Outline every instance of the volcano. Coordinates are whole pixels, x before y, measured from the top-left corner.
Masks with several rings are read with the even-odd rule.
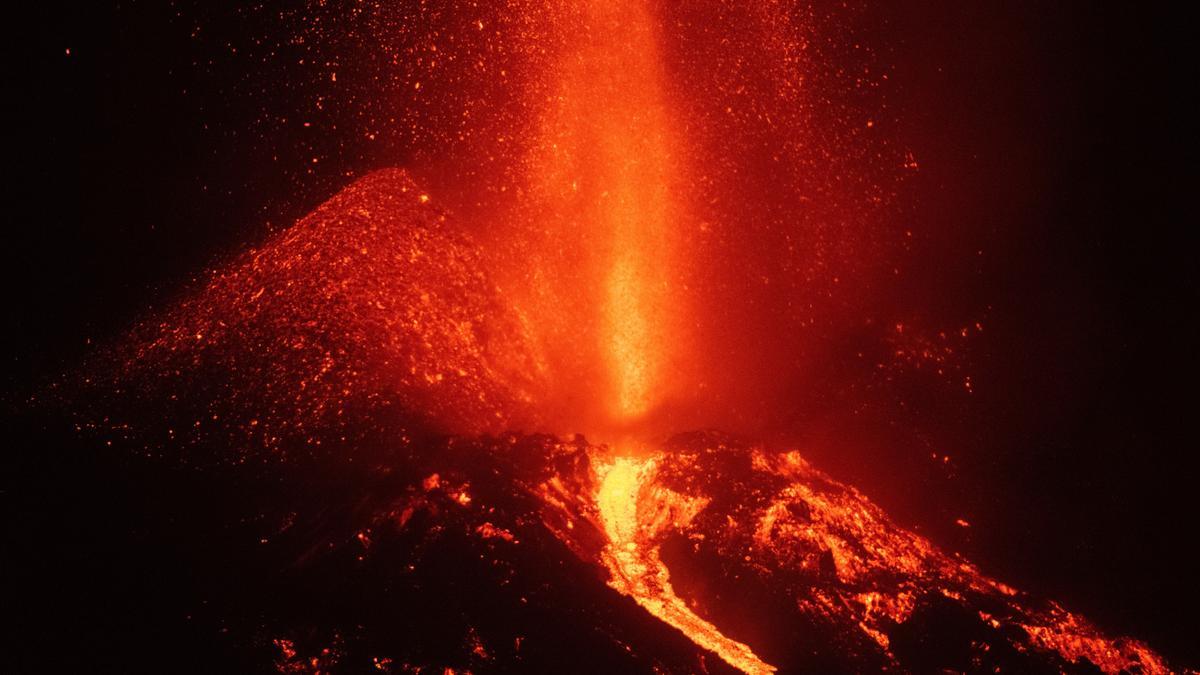
[[[80,444],[114,475],[129,476],[153,509],[139,510],[137,531],[173,551],[173,562],[193,578],[192,591],[169,599],[170,614],[210,643],[172,654],[171,671],[216,668],[261,672],[746,672],[1172,672],[1165,659],[1137,639],[1109,636],[1069,609],[991,579],[968,561],[895,524],[867,496],[819,471],[796,449],[771,447],[713,431],[606,443],[507,430],[538,427],[539,357],[503,290],[487,273],[479,247],[407,172],[389,169],[363,177],[293,226],[215,270],[175,305],[148,317],[38,399],[57,420],[71,419]]]
[[[6,326],[5,368],[19,379],[5,412],[5,605],[18,627],[0,651],[3,672],[340,673],[1195,673],[1198,596],[1187,550],[1200,332],[1194,243],[1179,235],[1194,206],[1182,186],[1190,134],[1181,22],[1167,10],[1093,3],[633,0],[463,2],[326,0],[239,2],[37,4],[21,31],[18,118],[9,206],[17,319]]]

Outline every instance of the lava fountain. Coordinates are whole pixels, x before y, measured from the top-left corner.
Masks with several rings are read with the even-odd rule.
[[[671,303],[669,282],[672,269],[671,238],[675,217],[669,194],[670,167],[668,123],[656,70],[655,37],[644,3],[598,3],[591,4],[600,39],[591,39],[578,62],[587,65],[567,79],[565,99],[576,99],[574,90],[587,89],[578,96],[575,129],[591,128],[596,137],[583,141],[598,153],[596,165],[585,172],[594,176],[595,189],[601,190],[592,222],[610,233],[612,252],[606,276],[604,314],[606,360],[612,373],[610,414],[618,421],[636,419],[647,412],[664,387],[665,347],[673,341],[669,331],[673,312],[680,312],[679,299]],[[575,156],[592,154],[577,146],[568,151]],[[618,100],[616,107],[604,102]]]
[[[522,164],[530,194],[510,220],[522,221],[522,236],[534,240],[528,250],[535,270],[522,261],[519,269],[506,271],[517,305],[532,321],[532,332],[554,363],[550,377],[558,381],[557,396],[585,381],[595,392],[557,425],[569,431],[618,437],[651,413],[679,385],[678,370],[687,341],[682,320],[689,303],[678,282],[678,239],[681,144],[663,85],[662,60],[658,53],[658,25],[647,4],[638,0],[588,3],[580,8],[547,76],[547,99],[539,104],[536,138]]]
[[[680,206],[679,158],[671,152],[680,145],[663,89],[656,20],[643,0],[588,2],[582,12],[581,27],[560,58],[553,102],[544,117],[542,133],[533,162],[534,180],[547,199],[539,207],[557,216],[545,225],[560,242],[566,229],[578,228],[594,252],[595,313],[597,362],[605,366],[603,397],[593,416],[573,422],[593,434],[619,441],[624,448],[648,441],[628,435],[680,382],[680,352],[685,347],[679,317],[686,314],[688,300],[678,287],[677,258]],[[671,587],[668,569],[644,532],[638,513],[651,493],[656,460],[619,456],[597,469],[602,476],[595,499],[608,541],[602,558],[611,574],[611,586],[728,663],[750,674],[774,672],[747,646],[724,636],[717,627],[695,614]]]

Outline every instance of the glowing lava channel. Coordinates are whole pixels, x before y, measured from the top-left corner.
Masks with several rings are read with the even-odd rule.
[[[656,459],[616,458],[611,464],[598,467],[602,479],[596,498],[605,532],[609,542],[601,557],[611,574],[609,586],[633,599],[651,614],[680,631],[699,646],[716,654],[732,666],[752,675],[775,673],[776,668],[760,660],[747,645],[728,638],[715,626],[696,615],[674,591],[669,580],[669,571],[659,556],[659,547],[652,542],[655,532],[666,524],[661,521],[663,514],[674,514],[675,519],[689,520],[706,502],[665,503],[672,496],[650,488],[656,469]],[[638,512],[643,499],[649,500],[648,508]],[[650,521],[645,523],[640,515]]]

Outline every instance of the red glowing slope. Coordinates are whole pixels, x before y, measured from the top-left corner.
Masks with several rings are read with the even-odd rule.
[[[401,410],[413,425],[440,432],[471,433],[510,428],[529,419],[524,401],[532,369],[522,351],[521,329],[484,272],[477,248],[402,170],[380,170],[356,181],[290,228],[211,273],[200,286],[162,314],[143,321],[97,363],[89,379],[123,406],[117,416],[106,414],[108,428],[140,438],[187,444],[229,436],[243,453],[314,449],[356,414]],[[148,404],[171,411],[147,421],[140,414],[140,407]]]

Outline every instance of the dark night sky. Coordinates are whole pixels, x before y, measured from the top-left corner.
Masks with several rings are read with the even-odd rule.
[[[1140,637],[1195,666],[1200,586],[1194,579],[1196,381],[1200,382],[1197,259],[1194,237],[1194,107],[1195,67],[1186,53],[1185,20],[1164,10],[1081,2],[886,3],[873,24],[901,83],[900,116],[930,167],[914,185],[921,217],[945,235],[929,245],[926,283],[947,306],[985,297],[1004,320],[983,342],[979,396],[969,415],[982,442],[959,450],[957,481],[903,509],[902,486],[886,487],[887,475],[907,475],[903,457],[885,457],[870,471],[830,466],[912,522],[942,511],[971,514],[976,526],[957,546],[996,577],[1062,600],[1112,630]],[[358,174],[406,161],[406,142],[316,135],[294,142],[256,128],[263,102],[222,84],[243,77],[245,62],[220,56],[222,36],[262,32],[235,12],[185,7],[206,15],[207,32],[197,40],[166,3],[89,3],[79,8],[46,3],[22,25],[10,58],[8,148],[6,269],[10,274],[4,369],[6,388],[19,392],[77,360],[93,341],[109,338],[216,260],[306,212]],[[5,450],[21,471],[36,473],[56,450],[20,437]],[[271,109],[299,108],[311,93],[298,66],[293,83],[270,94]],[[971,282],[945,288],[959,265],[972,265]],[[61,508],[27,516],[53,528]],[[22,474],[7,470],[5,484],[21,482]],[[82,476],[65,476],[67,486],[87,483]]]

